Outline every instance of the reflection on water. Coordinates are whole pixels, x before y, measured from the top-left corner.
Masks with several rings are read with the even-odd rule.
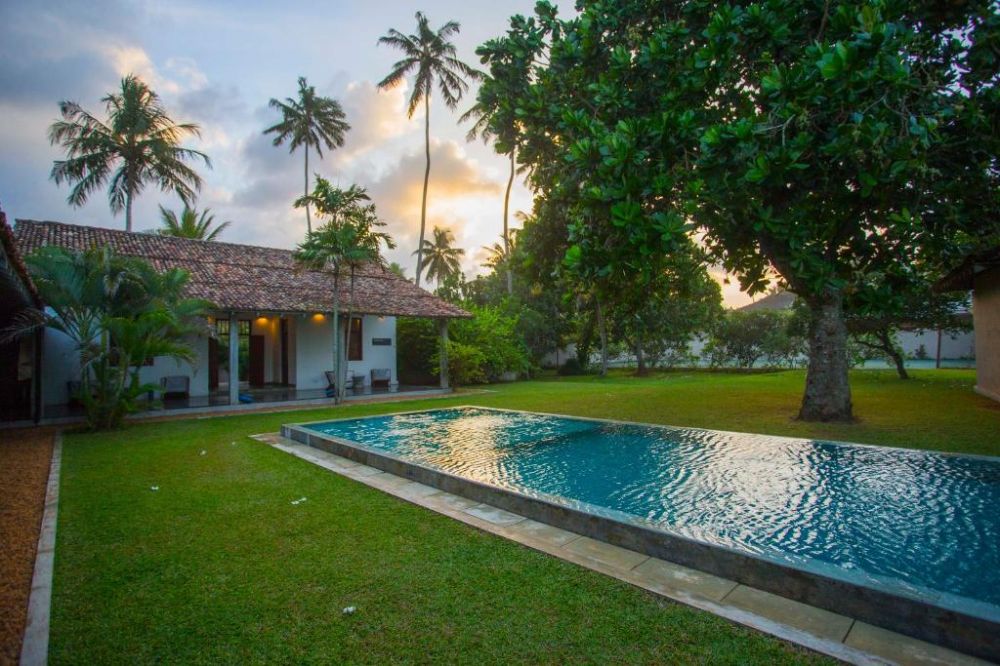
[[[645,522],[682,535],[858,581],[935,599],[940,591],[973,602],[980,613],[1000,615],[1000,459],[986,459],[746,434],[608,423],[475,408],[464,408],[336,422],[312,427],[318,430],[458,475],[537,496],[594,507]]]

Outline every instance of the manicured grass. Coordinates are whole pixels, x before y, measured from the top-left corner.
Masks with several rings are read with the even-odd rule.
[[[732,375],[673,373],[642,380],[621,376],[524,382],[448,399],[130,425],[117,433],[66,436],[58,531],[51,654],[54,663],[380,662],[545,662],[777,663],[818,661],[818,657],[705,613],[663,601],[627,585],[486,534],[335,475],[248,438],[249,433],[274,432],[281,423],[467,403],[780,434],[806,435],[926,448],[998,453],[995,435],[1000,410],[971,393],[969,372],[918,373],[912,383],[895,382],[888,373],[856,373],[855,396],[861,423],[822,427],[792,421],[803,374]],[[341,613],[345,606],[358,607],[352,616]]]

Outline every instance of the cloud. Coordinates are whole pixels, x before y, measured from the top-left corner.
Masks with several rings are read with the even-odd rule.
[[[374,83],[352,81],[347,86],[340,100],[351,128],[347,135],[345,145],[336,154],[339,161],[344,162],[351,160],[373,148],[400,136],[413,129],[415,120],[407,118],[404,111],[407,86],[402,85],[386,91],[379,91]]]

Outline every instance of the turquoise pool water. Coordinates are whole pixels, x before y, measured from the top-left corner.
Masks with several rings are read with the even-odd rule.
[[[891,591],[992,619],[1000,619],[1000,458],[961,456],[850,444],[693,429],[627,424],[478,408],[459,408],[312,424],[305,427],[456,475],[762,557],[815,572]]]

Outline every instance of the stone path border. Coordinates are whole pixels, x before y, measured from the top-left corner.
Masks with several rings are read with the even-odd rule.
[[[30,593],[24,634],[19,662],[21,666],[44,666],[48,660],[48,653],[52,588],[56,538],[57,514],[60,480],[62,444],[63,438],[61,432],[55,434],[44,508]]]
[[[723,578],[685,567],[541,523],[487,504],[480,503],[299,443],[269,432],[253,438],[328,470],[480,529],[626,582],[663,597],[713,614],[852,664],[974,665],[987,663],[972,657],[825,610],[790,600]]]

